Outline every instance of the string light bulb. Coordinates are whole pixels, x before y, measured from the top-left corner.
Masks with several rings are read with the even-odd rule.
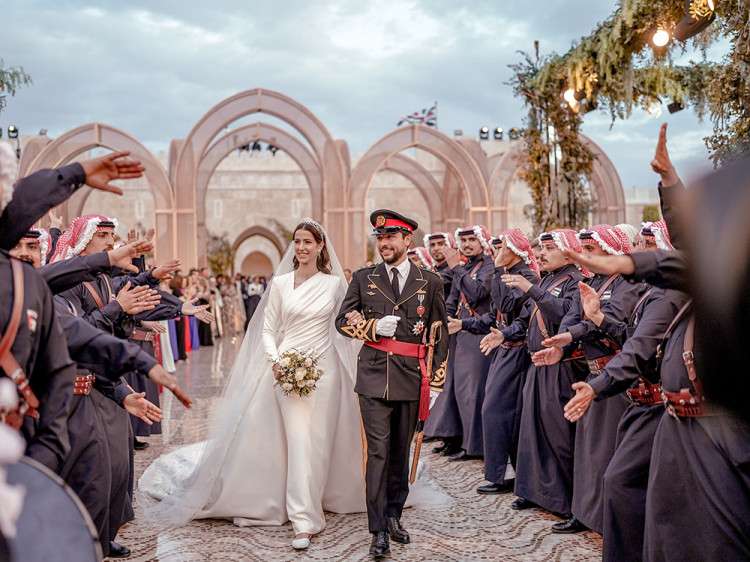
[[[663,28],[659,28],[652,36],[652,42],[655,47],[663,47],[667,45],[671,40],[671,36],[669,32]]]

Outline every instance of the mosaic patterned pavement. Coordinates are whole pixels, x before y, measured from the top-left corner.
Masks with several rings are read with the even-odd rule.
[[[592,561],[601,559],[601,538],[593,532],[564,537],[550,533],[550,525],[559,519],[540,510],[517,512],[510,509],[513,495],[479,496],[473,490],[483,482],[481,461],[454,463],[428,452],[426,458],[427,469],[433,482],[453,499],[449,506],[406,509],[402,521],[412,536],[412,545],[391,545],[391,559],[401,561],[474,561],[487,560],[520,561]],[[133,550],[132,561],[280,561],[349,561],[368,560],[369,537],[365,514],[328,515],[326,530],[314,539],[311,548],[302,554],[290,548],[292,536],[291,526],[239,528],[224,520],[201,520],[180,529],[158,535],[143,522],[136,505],[136,520],[121,530],[119,540]],[[136,469],[138,477],[154,458],[181,445],[202,439],[206,435],[208,413],[214,405],[238,346],[237,342],[224,341],[192,353],[189,363],[178,364],[178,378],[196,400],[194,408],[187,412],[167,396],[162,404],[165,415],[164,435],[149,437],[150,448],[136,453]]]

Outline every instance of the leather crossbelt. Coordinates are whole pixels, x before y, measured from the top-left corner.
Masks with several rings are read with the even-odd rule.
[[[648,382],[645,378],[640,377],[637,386],[631,388],[626,391],[626,394],[631,403],[644,406],[654,405],[663,403],[661,385]]]

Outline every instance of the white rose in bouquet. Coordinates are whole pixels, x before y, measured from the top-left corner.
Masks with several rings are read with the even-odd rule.
[[[298,382],[304,379],[307,373],[306,369],[305,369],[301,367],[296,369],[295,374],[295,378]]]
[[[305,367],[311,367],[313,364],[313,362],[311,358],[307,358],[304,363]]]
[[[280,363],[281,367],[286,368],[288,368],[290,364],[290,361],[288,357],[285,357],[281,359]]]
[[[290,391],[293,389],[293,385],[290,383],[284,383],[282,386],[282,388],[286,391]]]
[[[309,380],[305,382],[308,387],[312,387],[315,386],[316,382],[315,380]]]

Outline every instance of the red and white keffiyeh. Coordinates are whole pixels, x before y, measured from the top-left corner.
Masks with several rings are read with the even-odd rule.
[[[482,225],[473,225],[457,229],[454,236],[457,242],[460,244],[460,237],[461,233],[467,234],[470,233],[477,237],[485,253],[490,254],[493,252],[491,244],[491,236],[488,229]]]
[[[423,243],[426,248],[429,248],[430,244],[430,241],[441,238],[445,241],[446,246],[456,249],[456,240],[453,235],[447,232],[436,232],[434,233],[426,234],[423,238]]]
[[[62,234],[58,240],[56,250],[49,262],[61,261],[79,255],[86,247],[92,239],[100,223],[107,222],[114,224],[116,229],[118,223],[116,219],[102,215],[84,215],[74,219],[71,223],[69,228]]]
[[[632,247],[625,232],[606,224],[592,226],[590,229],[584,229],[579,232],[579,240],[582,236],[589,235],[600,246],[602,250],[609,254],[618,256],[632,253]]]
[[[431,270],[434,266],[434,261],[428,249],[424,247],[416,247],[409,250],[408,253],[409,256],[417,256],[423,267]]]
[[[533,252],[531,243],[521,230],[513,227],[502,232],[501,237],[505,242],[506,246],[514,253],[522,259],[526,265],[530,267],[535,273],[539,274],[539,267]]]
[[[657,248],[663,250],[674,250],[666,223],[663,219],[658,221],[651,221],[642,223],[641,235],[644,235],[642,230],[650,230],[655,239]]]

